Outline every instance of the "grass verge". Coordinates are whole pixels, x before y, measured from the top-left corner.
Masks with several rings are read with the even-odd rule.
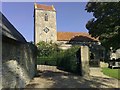
[[[103,74],[104,74],[111,77],[115,78],[120,80],[120,69],[112,69],[105,67],[106,68],[102,68],[102,70]]]

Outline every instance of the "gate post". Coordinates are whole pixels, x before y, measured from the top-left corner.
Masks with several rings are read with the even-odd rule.
[[[81,50],[80,48],[81,52],[80,55],[81,53],[81,72],[82,76],[89,77],[90,70],[89,67],[89,50],[88,46],[81,46]]]

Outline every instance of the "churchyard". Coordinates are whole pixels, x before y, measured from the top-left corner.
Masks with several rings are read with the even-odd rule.
[[[119,83],[120,85],[120,69],[110,68],[109,69],[109,64],[108,64],[110,56],[110,52],[108,49],[107,54],[105,52],[106,48],[102,46],[102,45],[98,39],[91,36],[89,33],[85,33],[79,32],[81,33],[71,32],[57,32],[56,23],[56,11],[54,5],[50,6],[34,3],[34,43],[32,42],[27,42],[20,32],[17,31],[17,30],[1,12],[2,18],[0,18],[0,24],[2,29],[0,30],[2,35],[2,69],[0,73],[2,73],[0,79],[2,79],[0,83],[0,89],[6,89],[13,88],[15,89],[22,88],[26,90],[28,89],[45,88],[120,88]],[[87,25],[86,23],[86,28],[92,30],[91,27],[91,22],[95,21],[94,20],[90,20]],[[86,6],[86,10],[90,8],[89,2],[87,7],[87,4]],[[114,49],[119,48],[114,46],[118,45],[110,44],[112,45]],[[120,29],[116,26],[116,30]],[[106,46],[107,44],[109,49],[110,47],[107,43]],[[96,35],[100,33],[95,33],[95,35]],[[103,36],[108,36],[106,35],[100,35]],[[106,41],[106,37],[101,37],[105,38]],[[102,41],[103,45],[105,44]],[[99,5],[103,5],[105,4],[101,4]],[[108,5],[110,5],[109,2]],[[94,29],[97,27],[93,28]]]
[[[41,57],[44,57],[44,58],[38,58],[37,72],[37,76],[25,87],[28,88],[119,88],[118,82],[119,84],[120,82],[117,78],[108,77],[110,76],[107,74],[106,75],[103,73],[108,73],[104,70],[104,68],[107,69],[108,67],[107,65],[103,65],[100,67],[90,67],[88,64],[87,69],[86,70],[84,66],[82,67],[80,65],[80,62],[78,66],[77,68],[77,59],[76,53],[77,51],[80,47],[77,46],[65,51],[65,53],[62,52],[62,57],[59,52],[55,52],[56,53],[54,57],[54,54],[55,48],[54,51],[46,50],[47,49],[50,49],[47,43],[47,48],[45,48],[45,43],[42,42],[41,41],[39,45],[42,47],[40,49],[38,45],[39,50],[41,50],[42,48],[43,51],[41,55]],[[113,70],[114,71],[109,73],[109,74],[111,73],[117,76],[120,73],[118,72],[112,73],[115,71]],[[81,72],[88,72],[83,74]],[[44,49],[41,45],[41,43],[44,47]],[[85,62],[81,62],[83,65],[84,63]],[[50,53],[51,52],[53,53],[53,55]],[[55,50],[59,51],[58,49]],[[48,51],[50,52],[48,53],[47,51]],[[47,56],[46,59],[45,56],[46,56]],[[81,67],[82,68],[78,68],[79,67]],[[86,57],[86,52],[85,55]],[[80,69],[83,68],[84,68],[84,69]],[[107,71],[109,72],[108,69]],[[82,54],[84,54],[83,52]],[[82,58],[84,58],[83,56]],[[61,65],[60,63],[61,61]],[[86,63],[85,65],[87,65]],[[45,50],[45,53],[44,51]],[[79,53],[80,55],[80,52]],[[50,54],[50,57],[49,55]],[[88,62],[89,64],[89,61]]]

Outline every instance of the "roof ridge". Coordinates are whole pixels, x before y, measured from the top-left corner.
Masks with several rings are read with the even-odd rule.
[[[36,5],[39,5],[50,6],[52,7],[52,5],[40,4],[36,3]]]
[[[85,33],[90,34],[87,32],[66,32],[62,31],[64,32],[59,31],[58,33]]]
[[[94,41],[99,41],[99,40],[93,37],[91,37],[91,35],[88,32],[57,32],[57,38],[58,40],[71,40],[75,36],[76,36],[75,39],[79,41],[79,40],[82,40],[84,38],[83,42],[86,39],[87,40],[89,39],[90,41],[92,40],[94,40]],[[90,39],[92,39],[90,40]],[[87,39],[86,38],[87,38]]]
[[[40,4],[35,3],[36,8],[35,6],[36,9],[40,9],[50,11],[55,11],[55,9],[53,5]]]

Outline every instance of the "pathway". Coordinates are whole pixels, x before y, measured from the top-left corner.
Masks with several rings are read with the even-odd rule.
[[[59,70],[54,66],[52,66],[38,65],[38,75],[32,80],[31,81],[26,87],[27,88],[118,88],[118,80],[116,79],[111,78],[104,75],[100,72],[100,69],[96,68],[98,69],[93,68],[89,69],[92,71],[90,75],[90,78],[87,78],[76,75],[66,72]],[[44,70],[45,69],[47,70]]]

